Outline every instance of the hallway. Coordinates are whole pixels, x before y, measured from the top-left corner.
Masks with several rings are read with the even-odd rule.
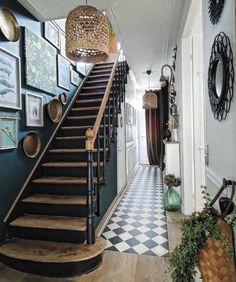
[[[169,250],[168,241],[166,217],[162,201],[163,197],[163,188],[161,175],[159,167],[154,166],[139,166],[134,177],[128,186],[127,190],[124,195],[114,213],[108,223],[102,235],[107,239],[108,250],[142,255],[163,256],[167,255]]]

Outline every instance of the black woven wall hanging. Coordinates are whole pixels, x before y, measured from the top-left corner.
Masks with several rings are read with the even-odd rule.
[[[224,4],[224,0],[209,0],[209,13],[210,21],[213,23],[211,24],[215,24],[219,21]]]
[[[215,118],[220,121],[225,119],[229,111],[230,111],[231,101],[233,97],[234,87],[234,76],[233,55],[231,47],[230,40],[227,35],[223,31],[215,37],[214,42],[212,46],[208,72],[208,88],[211,107]]]

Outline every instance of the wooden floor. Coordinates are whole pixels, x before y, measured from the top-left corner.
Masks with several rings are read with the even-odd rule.
[[[73,282],[143,282],[162,282],[171,281],[168,277],[168,272],[166,263],[164,258],[153,256],[144,256],[132,254],[115,252],[109,251],[105,251],[103,264],[99,269],[89,274],[84,276],[65,279],[61,279],[45,278],[24,273],[19,272],[3,266],[0,269],[0,281],[3,282]],[[168,213],[167,219],[168,221],[169,238],[170,244],[170,250],[172,250],[180,240],[180,229],[177,220],[183,217],[178,213]]]

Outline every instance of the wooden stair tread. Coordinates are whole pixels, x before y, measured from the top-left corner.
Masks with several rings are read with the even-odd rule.
[[[50,162],[42,164],[43,167],[60,168],[72,168],[83,167],[87,167],[87,162]],[[95,167],[97,166],[97,162],[93,162],[93,166]],[[101,161],[100,165],[104,164]]]
[[[101,108],[98,106],[90,106],[92,107],[87,107],[75,108],[71,108],[71,111],[74,111],[72,112],[77,111],[89,111],[94,110],[98,110]],[[110,108],[114,108],[113,107],[111,104]],[[106,109],[108,109],[108,106],[106,106]]]
[[[48,151],[51,153],[83,153],[87,152],[87,150],[82,148],[76,149],[72,148],[74,149],[68,148],[64,148],[60,149],[52,149]],[[103,151],[103,148],[100,148],[99,152],[100,150],[100,152]],[[97,152],[97,150],[95,147],[94,152]],[[106,150],[108,150],[107,148]]]
[[[96,65],[100,66],[101,65],[113,65],[114,63],[114,61],[107,62],[105,61],[103,62],[96,63]]]
[[[58,242],[54,242],[34,240],[16,239],[0,245],[0,254],[3,255],[20,260],[24,260],[29,261],[45,263],[63,263],[78,262],[87,260],[97,256],[103,252],[106,246],[106,240],[100,237],[96,239],[96,243],[92,245]]]
[[[26,214],[17,218],[9,224],[11,225],[9,226],[20,227],[32,228],[53,229],[63,230],[80,231],[85,231],[86,229],[86,218],[58,216],[36,215]]]
[[[103,86],[84,86],[83,89],[105,89],[106,87],[106,85],[101,85]]]
[[[98,75],[91,75],[90,74],[89,79],[92,78],[106,77],[109,77],[111,75],[109,74],[100,75],[102,74]]]
[[[82,116],[68,116],[67,119],[70,120],[74,120],[89,119],[96,119],[97,117],[97,115],[86,115],[88,116],[84,115]],[[108,115],[105,115],[105,117],[108,117]]]
[[[102,98],[98,98],[100,99],[90,99],[76,100],[75,103],[86,103],[101,102],[102,100]]]
[[[86,196],[72,195],[60,195],[40,194],[34,194],[23,199],[22,202],[27,203],[38,204],[42,204],[69,205],[86,205]]]
[[[99,70],[110,69],[111,70],[113,66],[114,65],[95,65],[93,69],[94,70]]]
[[[60,128],[64,130],[77,129],[82,129],[93,128],[94,125],[85,125],[83,126],[64,126]],[[107,128],[109,126],[107,123],[106,126]],[[100,125],[100,127],[103,127],[103,125]],[[112,127],[112,125],[110,125],[110,126]]]
[[[111,69],[106,69],[100,70],[96,69],[98,70],[93,69],[91,73],[91,74],[94,73],[109,73],[110,74],[111,73]]]
[[[108,81],[108,79],[102,79],[98,80],[88,80],[87,79],[86,84],[101,83],[107,83]]]
[[[84,136],[59,136],[55,138],[58,140],[85,140],[86,138],[86,136],[82,135]],[[98,136],[101,138],[103,138],[103,135],[100,135],[102,136]]]
[[[73,177],[55,176],[44,176],[33,180],[32,182],[36,184],[56,184],[54,185],[61,184],[65,185],[68,184],[74,185],[83,184],[87,184],[87,178],[85,177]],[[94,176],[94,183],[97,183],[97,180]]]

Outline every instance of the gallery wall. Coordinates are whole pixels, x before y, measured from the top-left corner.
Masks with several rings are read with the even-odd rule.
[[[58,98],[62,92],[66,93],[68,100],[67,105],[63,106],[63,112],[65,111],[78,87],[70,83],[68,89],[69,90],[57,86],[57,80],[52,91],[46,92],[35,87],[44,88],[42,87],[48,88],[50,77],[44,76],[40,77],[31,72],[31,82],[29,83],[29,77],[26,77],[26,73],[24,41],[24,31],[25,26],[29,32],[41,40],[41,38],[45,44],[44,33],[44,24],[39,22],[20,5],[17,1],[11,0],[2,0],[0,3],[0,8],[5,7],[9,8],[15,16],[20,26],[20,39],[15,42],[8,42],[1,34],[0,41],[0,47],[13,54],[19,57],[21,65],[20,72],[21,78],[20,93],[22,101],[22,108],[18,110],[5,107],[0,107],[0,112],[9,115],[18,113],[20,118],[18,122],[18,136],[17,149],[0,150],[0,226],[3,222],[3,219],[23,185],[26,179],[37,161],[38,157],[31,159],[24,154],[22,147],[22,142],[25,135],[31,131],[35,131],[41,139],[43,149],[58,124],[53,123],[48,117],[46,109],[48,102],[54,98]],[[43,119],[44,123],[43,127],[26,126],[26,121],[25,96],[27,92],[39,95],[43,101]],[[46,50],[40,50],[40,52],[35,59],[35,65],[30,65],[32,71],[37,71],[39,67],[44,68],[41,61],[45,61],[45,69],[50,61],[45,60]],[[48,41],[48,47],[55,55],[61,52]],[[55,66],[52,71],[54,71],[57,77],[58,73],[57,66]],[[25,84],[33,84],[32,81],[37,82],[34,87]],[[0,103],[4,103],[4,99],[2,95],[0,98]],[[71,65],[71,66],[76,72],[76,67]],[[78,84],[83,80],[80,77]]]

